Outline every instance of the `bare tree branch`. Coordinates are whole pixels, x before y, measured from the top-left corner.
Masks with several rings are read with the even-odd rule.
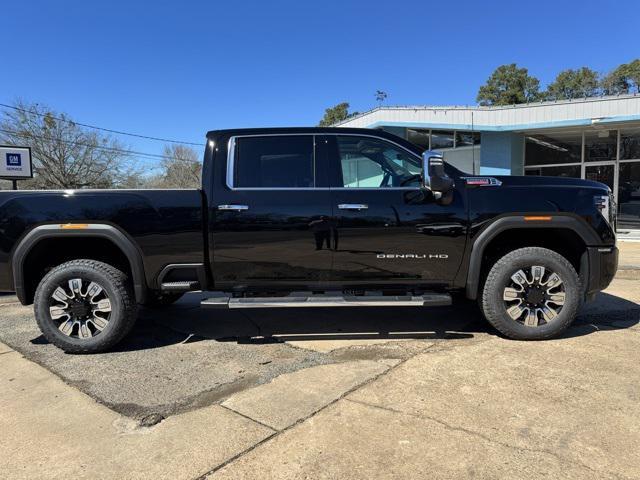
[[[162,174],[150,181],[151,186],[158,188],[200,188],[201,182],[202,164],[200,160],[200,154],[194,149],[190,147],[182,145],[166,145],[164,149],[164,157],[161,162]]]
[[[127,147],[111,136],[96,132],[84,130],[73,122],[68,116],[55,112],[43,105],[18,101],[13,104],[18,110],[5,110],[0,118],[0,141],[4,143],[31,147],[33,159],[34,179],[23,182],[23,188],[52,188],[56,189],[79,188],[113,188],[124,182],[130,182],[133,171],[126,165],[125,160],[130,157]]]

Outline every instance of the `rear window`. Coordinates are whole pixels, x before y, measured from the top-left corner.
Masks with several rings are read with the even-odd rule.
[[[237,188],[305,188],[314,187],[315,183],[314,172],[313,135],[292,135],[288,136],[243,137],[235,138],[234,167],[233,186]]]

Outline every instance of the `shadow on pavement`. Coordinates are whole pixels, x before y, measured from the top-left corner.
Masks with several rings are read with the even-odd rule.
[[[577,337],[593,333],[604,330],[616,330],[632,328],[640,322],[640,304],[634,302],[621,297],[602,292],[597,295],[596,300],[582,306],[575,321],[572,325],[559,339]]]
[[[208,340],[241,344],[270,344],[291,341],[368,340],[466,339],[473,338],[476,333],[498,334],[482,317],[474,302],[460,302],[452,307],[424,308],[407,307],[391,308],[300,308],[285,309],[207,310],[199,308],[199,302],[206,294],[189,294],[174,305],[160,309],[140,309],[139,319],[133,331],[114,351],[121,352],[151,349],[180,343],[184,344]],[[575,322],[560,338],[576,337],[604,330],[631,328],[640,321],[640,305],[620,297],[600,292],[595,301],[583,306]],[[34,344],[43,344],[47,341],[41,336],[30,341]]]
[[[199,310],[197,306],[203,294],[184,299],[173,307],[157,314],[155,321],[173,330],[192,336],[192,340],[203,338],[226,342],[264,344],[291,341],[406,339],[445,339],[472,338],[476,332],[496,334],[495,330],[484,320],[474,302],[462,301],[452,307],[428,308],[403,307],[399,308],[340,308],[228,310]],[[640,305],[620,297],[600,292],[594,301],[583,306],[575,322],[560,338],[566,338],[584,335],[600,330],[630,328],[640,322]]]
[[[413,307],[385,308],[296,308],[236,310],[208,310],[199,308],[199,301],[207,295],[191,293],[174,305],[161,309],[140,309],[139,320],[131,335],[120,345],[117,351],[125,351],[155,348],[175,343],[190,343],[206,340],[244,344],[271,344],[292,341],[355,340],[388,340],[457,339],[472,338],[476,332],[488,332],[488,327],[473,304],[466,302],[455,307],[429,308],[422,309]]]

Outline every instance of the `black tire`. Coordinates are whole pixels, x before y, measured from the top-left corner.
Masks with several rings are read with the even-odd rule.
[[[146,300],[143,305],[148,308],[159,308],[163,307],[168,306],[174,303],[184,296],[184,292],[171,292],[149,291]]]
[[[568,260],[556,252],[548,249],[537,247],[529,247],[515,250],[502,257],[491,269],[484,284],[481,309],[485,317],[493,327],[510,339],[521,340],[541,340],[555,337],[565,330],[574,320],[581,301],[582,288],[579,276]],[[520,300],[511,303],[503,299],[510,284],[513,275],[520,270],[526,271],[535,265],[545,267],[545,275],[549,275],[549,271],[557,273],[561,280],[564,297],[563,306],[554,305],[553,313],[558,316],[547,322],[541,311],[536,310],[535,303],[531,310],[535,311],[536,318],[532,320],[537,326],[529,326],[524,324],[527,315],[526,310],[523,316],[525,320],[514,319],[507,312],[507,308],[512,305],[517,304]],[[537,290],[543,290],[547,287],[542,284]],[[523,293],[518,293],[524,297],[529,298]],[[522,300],[522,305],[526,305],[526,301]]]
[[[67,262],[55,267],[46,274],[36,289],[34,304],[35,318],[42,333],[48,341],[68,353],[96,353],[105,351],[113,347],[127,335],[135,324],[137,313],[137,306],[134,295],[126,274],[114,267],[102,262],[86,259],[79,259]],[[58,321],[54,319],[49,307],[83,302],[86,304],[77,308],[84,309],[86,330],[93,331],[89,338],[80,338],[80,323],[72,327],[68,335],[62,332],[61,325],[68,322],[74,323],[76,319],[76,311],[72,311],[73,306],[64,310],[64,315],[70,315]],[[94,312],[87,307],[98,295],[108,299],[108,313],[99,315],[105,317],[105,325],[99,331],[89,318]],[[68,291],[74,298],[67,296],[66,302],[57,302],[53,296],[59,286]],[[68,285],[71,279],[81,279],[80,293],[84,288],[86,295],[76,295]],[[96,282],[102,289],[100,294],[88,299],[90,282]],[[77,337],[72,332],[78,332]]]

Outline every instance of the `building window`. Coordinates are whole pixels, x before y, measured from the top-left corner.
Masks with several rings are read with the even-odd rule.
[[[594,165],[593,164],[585,166],[585,179],[590,180],[596,181],[602,183],[606,185],[613,191],[614,189],[615,165],[611,164],[603,165]]]
[[[526,137],[525,154],[525,166],[576,163],[581,163],[582,143],[582,132],[567,132],[563,133],[531,135]]]
[[[408,128],[406,136],[407,140],[421,148],[435,150],[476,146],[481,144],[481,132],[459,131],[445,131],[424,129]]]
[[[598,130],[594,131],[585,131],[585,162],[615,161],[617,154],[617,130]]]
[[[456,138],[455,144],[456,148],[463,147],[467,146],[480,145],[480,140],[481,136],[479,132],[472,132],[456,131],[455,136],[455,140]]]
[[[640,161],[638,162],[625,162],[620,164],[619,169],[618,203],[619,209],[618,224],[624,228],[640,228]]]
[[[635,128],[637,129],[621,130],[620,135],[620,160],[627,160],[636,159],[640,160],[640,128]]]
[[[430,139],[429,141],[430,134],[430,130],[426,129],[407,129],[407,140],[421,148],[425,150],[430,150]]]
[[[407,131],[407,140],[408,140],[424,150],[441,150],[445,161],[463,172],[470,174],[479,174],[481,136],[480,132],[460,131],[449,131],[409,128]]]
[[[527,175],[550,176],[566,177],[581,178],[581,165],[566,165],[568,166],[544,167],[527,168],[524,173]]]
[[[454,131],[449,131],[431,130],[431,149],[434,150],[453,148],[454,146]]]

